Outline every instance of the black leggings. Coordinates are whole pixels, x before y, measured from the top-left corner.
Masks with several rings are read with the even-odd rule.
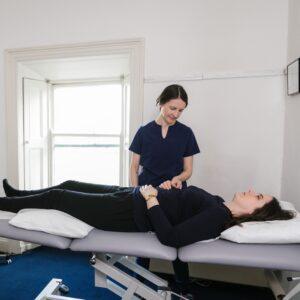
[[[101,193],[99,194],[108,193],[113,193],[129,189],[127,188],[118,186],[87,183],[77,181],[69,180],[55,186],[50,187],[36,190],[18,190],[14,188],[8,184],[7,180],[3,180],[3,187],[8,197],[17,196],[22,196],[38,194],[46,192],[54,189],[58,189],[74,191],[86,193]]]
[[[133,232],[138,231],[135,225],[133,217],[134,204],[132,192],[133,188],[124,188],[115,186],[95,185],[71,181],[67,181],[58,186],[36,191],[26,191],[26,196],[20,196],[0,198],[0,210],[4,210],[13,212],[17,212],[24,208],[56,209],[62,211],[75,217],[98,229],[125,232]],[[60,189],[67,187],[69,189]]]

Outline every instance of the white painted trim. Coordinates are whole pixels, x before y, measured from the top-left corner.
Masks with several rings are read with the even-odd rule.
[[[54,137],[110,137],[115,137],[120,138],[120,134],[97,134],[91,133],[93,134],[85,133],[56,133],[52,131],[51,135]]]
[[[58,87],[65,86],[84,85],[84,86],[97,85],[99,85],[104,84],[102,85],[109,84],[121,84],[123,80],[123,78],[121,77],[112,77],[110,78],[98,78],[80,79],[60,80],[53,80],[55,81],[50,80],[47,82],[53,85],[55,87],[60,86]]]
[[[50,59],[56,59],[80,57],[88,57],[113,54],[125,54],[129,56],[130,60],[130,79],[131,93],[130,110],[131,114],[130,119],[130,130],[129,137],[131,139],[143,120],[143,99],[144,91],[143,87],[144,81],[144,39],[139,38],[133,39],[74,44],[27,48],[5,50],[5,89],[6,111],[7,145],[7,177],[14,185],[22,188],[22,175],[20,171],[23,169],[23,115],[22,100],[20,96],[18,77],[18,63],[29,61],[46,61]]]
[[[120,138],[119,143],[120,141],[119,154],[119,185],[122,186],[123,186],[123,178],[124,172],[123,168],[125,167],[126,169],[126,166],[124,166],[124,150],[125,132],[124,127],[126,115],[125,117],[125,107],[124,88],[124,78],[122,78],[121,89],[121,129]]]
[[[278,69],[274,70],[250,71],[234,71],[230,72],[198,73],[182,75],[176,75],[172,77],[166,76],[159,76],[161,75],[156,76],[154,75],[145,77],[144,82],[147,83],[173,82],[190,81],[214,80],[219,79],[224,79],[245,78],[249,78],[272,77],[285,76],[284,70]]]
[[[20,241],[10,239],[6,238],[0,238],[0,251],[6,253],[20,254],[28,250],[30,250],[35,248],[39,246],[39,245],[31,243]]]
[[[49,84],[48,85],[48,114],[49,112],[48,119],[48,129],[49,127],[48,134],[48,185],[51,186],[53,185],[53,177],[54,171],[53,173],[54,168],[53,159],[53,149],[54,151],[53,139],[52,128],[54,127],[53,124],[54,115],[53,102],[53,96],[54,94],[53,89],[53,85]]]
[[[59,58],[87,57],[92,56],[119,54],[127,54],[144,46],[144,39],[140,38],[136,39],[129,39],[110,41],[70,44],[55,45],[51,46],[51,45],[39,47],[26,48],[14,49],[9,49],[5,50],[5,53],[10,54],[16,59],[16,62],[44,60]]]

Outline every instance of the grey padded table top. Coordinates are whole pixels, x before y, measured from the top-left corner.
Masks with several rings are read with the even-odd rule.
[[[211,242],[200,242],[180,248],[178,254],[179,259],[186,262],[208,263],[226,265],[231,265],[269,269],[273,269],[295,271],[300,271],[300,244],[240,244],[219,239]]]
[[[149,233],[116,232],[93,229],[88,236],[82,239],[75,239],[71,244],[70,249],[77,251],[104,252],[102,253],[122,254],[132,256],[155,258],[163,259],[172,261],[176,259],[177,255],[177,250],[174,248],[162,245],[157,238],[155,234]]]
[[[71,239],[42,232],[38,231],[29,230],[18,228],[9,224],[9,220],[0,219],[0,237],[23,241],[30,242],[42,245],[62,249],[68,249],[71,242]]]

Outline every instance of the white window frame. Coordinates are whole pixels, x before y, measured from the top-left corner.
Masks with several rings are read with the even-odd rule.
[[[54,149],[54,145],[53,141],[55,137],[115,137],[119,138],[120,142],[119,163],[119,185],[124,186],[128,185],[128,176],[124,176],[129,172],[129,166],[123,162],[126,161],[129,154],[126,148],[125,142],[126,134],[124,126],[127,118],[130,116],[126,114],[125,108],[126,102],[125,104],[126,98],[124,94],[124,77],[119,78],[108,78],[104,79],[80,81],[81,82],[73,81],[61,81],[49,82],[51,85],[50,112],[50,121],[49,144],[48,142],[49,147],[48,151],[49,155],[49,186],[53,185],[54,164],[53,153]],[[120,134],[100,134],[68,133],[66,132],[62,133],[58,133],[53,130],[54,126],[54,91],[55,87],[70,87],[79,86],[106,85],[109,84],[120,84],[122,88],[122,94],[121,123],[122,125]]]
[[[41,47],[14,49],[5,50],[5,90],[6,112],[7,153],[7,178],[16,186],[20,188],[24,188],[24,146],[23,123],[22,82],[18,69],[20,65],[25,62],[31,61],[66,58],[83,57],[91,57],[112,54],[127,54],[130,58],[130,113],[129,140],[131,140],[137,129],[142,124],[143,116],[144,76],[144,39],[134,39],[114,41],[107,41],[92,43],[86,43]]]

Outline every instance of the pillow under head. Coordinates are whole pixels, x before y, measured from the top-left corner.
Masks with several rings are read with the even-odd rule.
[[[295,211],[295,218],[288,220],[269,221],[261,222],[248,222],[242,223],[242,226],[235,225],[222,232],[220,238],[228,240],[233,242],[242,243],[260,243],[279,244],[296,243],[300,243],[300,216],[299,212],[295,209],[294,205],[288,202],[283,201],[279,201],[282,208],[288,210]]]

